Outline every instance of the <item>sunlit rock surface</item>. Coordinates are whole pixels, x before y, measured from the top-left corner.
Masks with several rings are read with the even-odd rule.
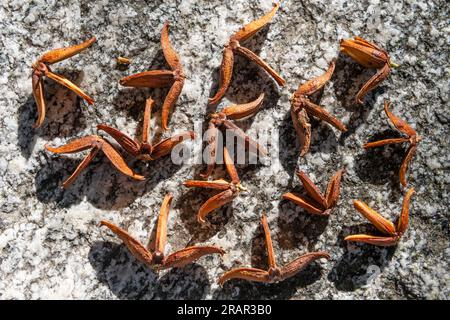
[[[303,299],[428,298],[449,298],[448,182],[449,177],[448,48],[448,7],[444,1],[305,1],[285,0],[272,23],[244,44],[257,53],[288,81],[281,89],[262,69],[237,56],[231,88],[218,107],[253,100],[264,90],[267,99],[255,117],[237,123],[251,135],[269,128],[277,132],[269,147],[271,158],[266,164],[237,166],[243,183],[248,189],[229,206],[214,212],[203,227],[196,222],[196,211],[213,192],[189,190],[181,185],[184,180],[197,177],[205,166],[193,163],[176,165],[168,158],[146,164],[126,158],[133,168],[149,177],[145,182],[132,181],[114,169],[105,157],[99,155],[67,191],[59,188],[83,157],[79,154],[71,156],[55,155],[45,151],[44,144],[59,145],[73,138],[96,133],[96,125],[104,122],[132,135],[139,134],[145,99],[151,95],[156,101],[152,134],[160,135],[160,109],[167,90],[124,89],[118,82],[121,77],[145,70],[166,68],[159,41],[161,28],[166,20],[171,21],[170,38],[181,58],[188,78],[170,122],[171,133],[191,129],[206,119],[213,108],[207,106],[207,99],[216,92],[222,47],[239,27],[271,10],[271,1],[145,1],[4,1],[0,7],[0,124],[0,298],[136,299],[175,298],[211,299],[222,298]],[[406,146],[378,148],[366,153],[361,147],[366,141],[398,135],[388,122],[382,108],[384,99],[391,99],[393,112],[412,125],[423,138],[409,170],[408,180],[418,193],[412,199],[410,227],[397,247],[387,248],[345,243],[343,237],[356,232],[376,232],[353,207],[351,199],[361,199],[393,221],[399,216],[404,191],[399,184],[398,171]],[[105,228],[99,228],[99,220],[108,219],[127,229],[145,244],[154,228],[162,198],[170,190],[175,196],[169,219],[167,253],[194,244],[216,244],[228,251],[222,259],[216,255],[206,257],[183,269],[154,273],[133,258],[119,240]],[[321,94],[312,98],[346,123],[348,134],[342,134],[323,122],[312,121],[312,142],[310,151],[303,159],[298,157],[299,147],[289,113],[289,98],[301,82],[324,73],[330,60],[338,57],[335,73]],[[267,212],[278,263],[284,264],[307,251],[328,251],[333,259],[312,264],[296,276],[280,284],[265,285],[231,280],[221,289],[217,284],[218,277],[229,268],[240,266],[268,267],[259,220],[262,212]],[[47,50],[77,43],[95,35],[99,41],[84,53],[54,65],[52,70],[70,78],[96,100],[90,107],[66,89],[46,80],[47,118],[39,130],[31,128],[38,114],[31,92],[31,63]],[[364,106],[355,105],[354,98],[359,89],[374,72],[363,68],[339,53],[339,39],[359,35],[385,48],[400,67],[378,88],[367,95]],[[313,216],[280,198],[288,191],[304,192],[295,174],[296,167],[303,170],[324,190],[334,171],[346,165],[339,204],[328,219]],[[133,60],[128,68],[119,67],[115,61],[119,55]],[[225,177],[224,170],[219,165],[214,176]]]

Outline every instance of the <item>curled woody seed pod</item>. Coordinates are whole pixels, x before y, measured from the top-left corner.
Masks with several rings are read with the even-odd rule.
[[[69,58],[83,51],[91,46],[96,41],[96,37],[93,37],[79,44],[63,48],[55,49],[45,53],[37,61],[50,65],[56,63]]]
[[[221,112],[222,113],[229,119],[235,120],[238,119],[243,119],[247,117],[255,114],[259,109],[264,99],[264,93],[261,93],[259,97],[256,99],[248,103],[242,104],[236,104],[225,107]]]
[[[407,138],[393,138],[376,141],[367,143],[362,146],[366,149],[383,146],[390,144],[398,144],[406,142],[410,144],[406,152],[406,154],[402,162],[399,172],[400,181],[403,186],[407,185],[406,177],[406,173],[408,169],[408,166],[417,149],[418,145],[422,138],[418,135],[416,131],[404,121],[399,118],[392,113],[389,109],[390,103],[389,101],[385,101],[384,110],[386,114],[392,123],[399,131],[407,136]]]
[[[125,65],[127,65],[131,64],[131,59],[124,57],[117,57],[116,62],[117,60],[117,63]]]
[[[397,226],[379,214],[379,213],[372,209],[363,202],[358,200],[354,201],[355,209],[358,211],[374,225],[383,235],[379,236],[363,234],[350,235],[343,239],[347,241],[360,242],[381,246],[393,246],[397,244],[405,232],[407,228],[409,220],[409,211],[410,199],[415,192],[413,188],[410,188],[406,193],[403,202],[400,217]]]
[[[341,52],[349,56],[357,62],[367,68],[371,68],[378,69],[377,73],[361,88],[356,97],[356,101],[361,104],[363,103],[363,99],[365,95],[379,85],[384,80],[385,80],[391,71],[391,67],[399,67],[392,62],[387,52],[381,48],[359,37],[352,39],[340,40],[340,48]]]
[[[295,275],[311,263],[316,260],[323,258],[330,260],[330,255],[325,252],[310,252],[295,259],[289,263],[281,267],[277,266],[277,265],[269,228],[266,216],[263,213],[261,220],[265,237],[269,268],[266,270],[245,267],[233,269],[225,273],[219,278],[218,283],[222,286],[227,281],[233,279],[242,279],[252,281],[267,283],[275,283],[289,278]]]
[[[308,197],[293,193],[290,192],[283,195],[283,199],[291,201],[304,209],[311,214],[323,216],[328,216],[336,204],[339,197],[341,180],[344,169],[340,169],[332,177],[328,184],[325,195],[324,196],[318,188],[309,178],[304,172],[300,171],[297,174],[307,193]]]
[[[128,166],[123,158],[120,154],[107,140],[95,135],[90,135],[79,139],[75,139],[64,145],[56,148],[46,145],[45,148],[49,151],[55,153],[75,153],[90,149],[91,151],[83,160],[69,178],[63,183],[63,187],[66,188],[78,177],[82,170],[88,166],[88,165],[99,151],[103,152],[114,166],[122,173],[136,180],[144,180],[144,177],[136,173]]]
[[[241,42],[242,42],[250,38],[271,21],[279,8],[279,4],[275,4],[272,10],[262,17],[249,23],[243,27],[233,35],[230,38],[229,43],[224,47],[222,62],[220,70],[220,86],[214,96],[208,100],[210,104],[216,104],[223,98],[231,82],[233,72],[234,60],[234,54],[238,54],[257,64],[273,77],[276,82],[281,86],[284,86],[285,80],[280,75],[258,56],[247,48],[241,46]]]
[[[223,179],[219,179],[217,180],[210,181],[192,180],[188,180],[183,183],[184,186],[189,187],[195,187],[208,188],[222,190],[226,190],[230,188],[230,182],[227,181]]]
[[[206,159],[207,167],[206,172],[201,174],[201,177],[205,179],[211,175],[215,167],[218,153],[219,137],[221,137],[219,130],[225,131],[227,135],[228,140],[231,136],[233,139],[237,138],[237,143],[245,143],[245,147],[251,152],[258,153],[263,156],[267,155],[267,151],[264,147],[247,135],[246,136],[245,132],[228,119],[242,119],[255,114],[259,109],[264,99],[264,93],[261,93],[259,97],[254,100],[244,104],[238,104],[227,106],[220,112],[211,114],[211,119],[209,123],[207,134],[207,140]]]
[[[221,192],[208,199],[200,208],[197,215],[197,220],[201,223],[205,223],[205,219],[208,214],[230,202],[239,195],[240,192],[246,190],[240,183],[240,179],[232,159],[226,147],[224,147],[224,157],[226,169],[229,176],[230,176],[231,182],[221,179],[210,181],[188,180],[183,183],[187,187],[196,187],[220,190]]]
[[[390,221],[386,219],[374,210],[369,207],[368,205],[361,201],[355,199],[354,203],[354,207],[379,230],[384,233],[390,235],[395,235],[396,231],[394,224]]]
[[[132,138],[118,130],[105,124],[97,125],[97,129],[106,132],[129,153],[138,159],[146,161],[155,160],[167,155],[179,144],[187,140],[191,140],[195,139],[195,133],[191,131],[180,133],[165,139],[153,145],[149,140],[151,111],[153,104],[153,99],[148,98],[145,105],[143,126],[142,135],[142,141],[140,142]]]
[[[46,111],[46,107],[44,95],[44,85],[43,78],[47,77],[74,92],[83,99],[90,105],[94,103],[94,100],[72,82],[60,75],[53,73],[50,69],[50,65],[71,57],[90,47],[97,39],[94,37],[82,43],[68,47],[55,49],[43,54],[32,66],[33,70],[32,75],[32,91],[37,107],[38,117],[34,125],[34,129],[41,126],[45,118]]]
[[[161,45],[165,58],[172,70],[152,70],[143,72],[122,78],[119,83],[124,86],[157,88],[170,86],[169,91],[164,101],[162,108],[162,126],[164,130],[168,129],[169,116],[178,99],[184,85],[185,76],[181,62],[169,39],[169,24],[167,21],[162,28],[161,37]]]
[[[161,267],[161,269],[173,268],[177,267],[178,268],[184,267],[184,266],[197,260],[205,255],[212,254],[218,254],[222,255],[226,253],[224,250],[218,247],[214,246],[194,246],[192,247],[188,247],[171,254],[165,259],[164,263]]]
[[[160,212],[157,223],[155,241],[155,255],[163,256],[165,248],[167,241],[167,224],[169,213],[170,206],[172,202],[173,198],[173,193],[168,193],[164,198],[160,210]]]
[[[110,222],[105,220],[100,221],[100,226],[105,226],[107,227],[122,240],[127,247],[135,258],[149,266],[153,266],[153,256],[142,243],[137,240],[133,237],[126,231]]]
[[[238,192],[229,188],[223,191],[207,200],[200,208],[197,215],[199,223],[205,223],[205,218],[208,214],[217,209],[232,201],[238,194]]]

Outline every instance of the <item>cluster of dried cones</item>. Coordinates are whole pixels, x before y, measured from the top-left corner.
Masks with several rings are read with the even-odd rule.
[[[230,120],[240,119],[256,114],[264,98],[263,92],[257,99],[245,104],[228,106],[220,112],[211,114],[209,125],[207,170],[200,177],[208,179],[216,165],[219,151],[223,152],[224,163],[230,180],[187,180],[184,186],[215,189],[221,191],[206,201],[198,211],[198,221],[203,224],[208,214],[230,202],[246,189],[242,185],[232,158],[225,146],[218,150],[221,129],[230,131],[242,140],[249,149],[262,155],[267,153],[265,149],[246,134]],[[166,256],[165,250],[169,209],[173,196],[170,192],[164,199],[158,219],[155,240],[146,247],[124,230],[108,221],[101,221],[101,225],[106,226],[119,237],[138,260],[155,269],[181,267],[208,254],[225,253],[222,249],[214,246],[191,246]],[[171,86],[162,107],[162,129],[168,130],[169,116],[183,88],[185,76],[179,57],[170,42],[167,22],[162,29],[161,44],[165,58],[171,70],[154,70],[146,71],[123,78],[119,83],[124,86],[157,88]],[[335,62],[331,61],[328,69],[324,74],[301,85],[291,98],[291,117],[301,145],[300,157],[308,152],[311,139],[311,125],[308,117],[315,117],[327,122],[342,132],[347,130],[344,124],[323,108],[310,100],[310,96],[322,88],[330,79],[334,71]],[[223,98],[231,82],[235,53],[244,56],[264,69],[282,87],[286,81],[256,54],[241,45],[271,21],[279,7],[277,3],[272,10],[264,16],[246,25],[233,35],[224,49],[220,75],[220,87],[209,103],[216,104]],[[107,124],[98,124],[97,129],[106,132],[128,153],[137,159],[147,161],[154,160],[169,154],[176,145],[186,139],[194,139],[192,130],[152,144],[149,140],[151,111],[154,101],[148,97],[145,106],[141,141],[134,139]],[[263,214],[261,220],[266,242],[269,268],[265,270],[250,268],[238,268],[230,270],[220,277],[219,284],[234,278],[270,283],[280,281],[293,276],[314,260],[331,257],[325,252],[313,252],[303,255],[282,267],[277,267],[267,217]],[[45,102],[42,77],[47,77],[72,90],[91,105],[94,101],[71,81],[50,71],[50,65],[79,53],[92,45],[97,39],[93,38],[78,45],[50,51],[33,64],[32,89],[37,104],[38,116],[35,127],[41,126],[45,117]],[[364,94],[377,87],[389,74],[394,65],[386,51],[356,36],[355,40],[342,40],[340,44],[341,50],[365,67],[378,69],[375,75],[361,88],[356,97],[357,103],[363,103]],[[66,188],[101,150],[119,171],[137,180],[144,180],[143,176],[135,173],[127,164],[115,147],[105,138],[95,135],[90,135],[70,142],[57,148],[46,146],[47,150],[56,153],[72,153],[92,149],[72,174],[62,185]],[[361,201],[354,200],[354,207],[370,221],[383,235],[379,236],[362,234],[346,236],[345,240],[362,242],[383,246],[395,245],[407,229],[409,213],[409,201],[415,189],[411,188],[406,193],[397,227]],[[283,199],[291,201],[311,214],[327,217],[337,204],[340,192],[340,182],[345,169],[341,169],[331,178],[324,195],[303,171],[296,172],[308,196],[304,196],[290,192],[283,195]],[[408,137],[365,143],[365,149],[390,144],[409,142],[409,147],[399,172],[401,184],[406,187],[406,173],[408,165],[416,150],[420,137],[408,124],[397,117],[389,109],[389,102],[385,102],[384,108],[387,115],[397,129]],[[130,59],[119,57],[117,63],[130,64]]]
[[[165,58],[172,70],[150,70],[122,78],[119,82],[124,86],[157,88],[171,86],[162,107],[162,129],[168,130],[169,115],[177,100],[183,87],[185,77],[180,60],[169,40],[169,24],[165,22],[161,35],[161,44]],[[137,159],[145,161],[155,160],[169,154],[176,145],[187,139],[194,139],[194,132],[190,131],[175,135],[153,144],[149,141],[151,113],[154,102],[152,98],[148,98],[145,106],[141,141],[132,138],[118,130],[106,124],[97,124],[97,129],[107,133],[128,153]],[[91,104],[93,100],[74,84],[68,80],[50,72],[47,65],[66,59],[86,49],[95,41],[95,37],[83,43],[66,48],[53,50],[43,55],[33,66],[33,92],[38,108],[38,120],[34,127],[39,127],[43,122],[45,114],[45,103],[43,91],[43,76],[48,76],[77,93]],[[143,176],[136,173],[129,167],[122,156],[108,140],[96,135],[92,135],[73,140],[65,145],[55,148],[46,145],[47,150],[56,153],[74,153],[90,149],[90,153],[86,156],[73,173],[63,184],[64,188],[68,187],[96,155],[100,149],[118,170],[124,174],[136,180],[145,180]]]

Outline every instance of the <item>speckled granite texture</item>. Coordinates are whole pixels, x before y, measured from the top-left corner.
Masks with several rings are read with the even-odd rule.
[[[281,89],[261,69],[237,57],[232,85],[219,107],[231,102],[245,102],[256,97],[262,90],[267,94],[264,104],[256,116],[239,124],[250,133],[268,126],[279,128],[279,163],[239,166],[240,177],[248,190],[229,206],[216,212],[204,228],[196,222],[196,211],[210,194],[184,188],[180,182],[196,176],[205,167],[198,165],[173,165],[169,157],[147,165],[127,159],[136,170],[150,176],[146,182],[132,181],[114,170],[104,157],[99,156],[67,191],[59,187],[80,161],[81,156],[57,156],[44,151],[44,143],[59,145],[72,138],[94,133],[96,124],[106,122],[132,134],[139,129],[145,98],[151,95],[156,101],[156,125],[160,118],[160,107],[167,90],[139,90],[120,87],[117,81],[123,76],[149,69],[166,68],[159,41],[162,24],[167,20],[171,21],[170,37],[184,64],[187,80],[170,125],[173,131],[192,129],[194,122],[204,120],[211,110],[206,99],[216,91],[222,46],[239,27],[271,9],[271,1],[51,1],[4,1],[0,7],[0,133],[0,299],[66,298],[71,299],[255,299],[447,299],[449,295],[449,257],[448,194],[449,164],[448,62],[449,50],[448,4],[443,1],[347,1],[343,0],[285,1],[271,24],[246,44],[283,75],[288,84]],[[356,232],[374,232],[373,227],[353,208],[352,199],[361,199],[393,221],[398,217],[403,196],[397,173],[406,147],[386,147],[367,152],[360,146],[368,140],[397,134],[388,123],[381,106],[386,98],[391,99],[393,111],[411,124],[423,138],[410,169],[409,182],[417,191],[411,205],[411,225],[400,244],[392,249],[343,243],[344,236]],[[162,199],[169,190],[175,194],[169,221],[168,250],[177,250],[188,244],[218,244],[228,252],[224,257],[209,256],[181,270],[170,270],[157,275],[135,260],[107,229],[98,227],[99,219],[108,219],[130,230],[133,235],[145,242],[154,225]],[[331,59],[338,56],[335,73],[318,101],[350,127],[346,135],[323,123],[312,120],[313,132],[311,152],[304,158],[298,158],[298,146],[289,113],[289,98],[300,82],[323,73]],[[89,107],[66,89],[47,80],[48,117],[39,130],[31,129],[36,117],[36,107],[31,94],[30,65],[42,53],[50,49],[77,43],[93,35],[97,36],[98,42],[85,53],[55,65],[53,70],[69,77],[96,99],[95,105]],[[324,250],[331,254],[332,260],[314,263],[293,278],[279,284],[267,285],[232,280],[221,289],[216,282],[219,275],[230,268],[242,265],[266,267],[262,233],[258,221],[263,210],[267,213],[278,261],[284,263],[307,251]],[[364,106],[354,105],[354,97],[361,86],[373,73],[338,53],[339,39],[360,35],[386,48],[393,60],[401,65],[380,87],[368,95]],[[302,189],[294,171],[300,167],[323,189],[336,169],[347,165],[338,206],[329,218],[313,217],[294,205],[280,200],[283,192]],[[128,69],[118,68],[114,59],[120,55],[133,59]],[[218,168],[215,175],[223,176],[223,168]]]

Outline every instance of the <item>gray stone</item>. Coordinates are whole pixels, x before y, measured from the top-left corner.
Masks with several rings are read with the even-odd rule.
[[[170,123],[172,131],[193,129],[194,123],[205,120],[211,109],[206,101],[216,90],[222,48],[231,34],[244,24],[262,15],[272,7],[270,1],[131,1],[29,1],[3,0],[0,9],[0,91],[0,294],[1,299],[67,298],[72,299],[151,299],[156,298],[231,299],[248,298],[279,299],[447,299],[449,295],[448,179],[449,175],[448,77],[449,15],[447,1],[344,1],[285,1],[271,24],[246,43],[288,81],[282,89],[262,70],[242,58],[237,58],[232,85],[219,108],[230,102],[246,102],[265,92],[266,98],[261,110],[253,117],[238,124],[251,134],[262,128],[279,129],[279,160],[269,164],[242,165],[238,168],[243,184],[249,189],[230,205],[213,213],[206,226],[202,227],[196,222],[196,211],[211,193],[185,189],[181,181],[196,177],[205,167],[201,165],[174,165],[169,158],[145,164],[127,158],[134,168],[150,177],[144,182],[135,182],[116,171],[105,158],[99,155],[70,188],[63,190],[59,187],[81,160],[81,155],[67,156],[50,154],[44,150],[44,144],[59,145],[73,138],[95,133],[95,124],[108,123],[132,135],[140,128],[145,99],[151,95],[156,101],[155,126],[160,124],[160,107],[168,90],[123,89],[117,82],[123,76],[150,69],[166,68],[159,41],[162,24],[167,20],[171,21],[170,37],[184,64],[187,81]],[[316,101],[339,117],[350,129],[346,135],[323,123],[312,120],[312,144],[310,152],[303,158],[298,157],[299,148],[289,114],[289,98],[301,82],[323,73],[331,59],[338,56],[340,39],[359,35],[382,46],[399,65],[379,88],[368,94],[364,107],[355,105],[354,98],[358,90],[374,71],[364,69],[347,57],[339,55],[335,74]],[[342,238],[354,232],[375,232],[353,207],[351,199],[361,199],[393,221],[399,216],[404,192],[399,184],[398,171],[406,147],[386,147],[367,152],[360,146],[370,139],[395,135],[382,109],[384,99],[391,99],[393,111],[412,125],[423,138],[409,170],[408,181],[418,192],[412,199],[410,227],[397,247],[387,248],[345,243]],[[108,219],[127,229],[144,242],[155,224],[162,199],[169,190],[175,194],[168,227],[168,250],[173,251],[191,244],[216,244],[228,251],[224,257],[208,256],[183,269],[154,273],[133,258],[119,240],[105,228],[99,228],[99,220]],[[35,131],[36,108],[31,93],[30,66],[44,51],[77,43],[93,35],[99,40],[86,52],[54,65],[53,70],[69,77],[95,98],[95,105],[88,106],[69,91],[51,82],[46,82],[48,114],[43,126]],[[262,212],[267,212],[278,262],[285,263],[308,251],[321,250],[329,252],[333,259],[312,264],[296,276],[282,283],[269,285],[232,280],[221,289],[217,284],[218,277],[229,268],[240,266],[267,267],[259,220]],[[294,173],[296,168],[303,169],[322,189],[336,170],[345,164],[347,168],[338,205],[328,219],[312,216],[292,204],[280,200],[283,193],[293,190],[300,192],[302,187]],[[131,57],[133,63],[126,69],[116,67],[117,56]],[[214,175],[223,178],[224,170],[219,167]]]

